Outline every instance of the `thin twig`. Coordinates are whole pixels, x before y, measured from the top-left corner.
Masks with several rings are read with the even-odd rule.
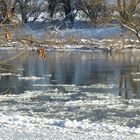
[[[15,59],[25,53],[27,50],[25,50],[15,56],[4,60],[0,61],[0,65],[3,64],[4,64],[10,61]]]

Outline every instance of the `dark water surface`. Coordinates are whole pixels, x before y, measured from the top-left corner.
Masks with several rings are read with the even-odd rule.
[[[140,80],[139,82],[140,74],[140,66],[139,68],[140,57],[139,53],[122,53],[110,54],[98,52],[89,53],[79,52],[47,52],[47,56],[46,60],[41,59],[33,52],[28,52],[16,59],[16,60],[0,65],[0,113],[12,116],[15,116],[15,114],[29,118],[27,116],[51,119],[55,119],[54,123],[47,121],[48,124],[64,127],[65,123],[68,125],[66,120],[75,120],[74,124],[80,120],[82,127],[87,127],[86,123],[104,123],[116,125],[121,125],[131,127],[140,127],[140,87]],[[21,52],[7,50],[0,51],[0,59],[2,60],[14,56]],[[16,122],[13,120],[8,120],[9,124]],[[3,121],[7,124],[6,120]],[[3,117],[1,117],[2,121]]]
[[[79,85],[83,86],[98,85],[93,88],[88,88],[85,90],[92,92],[110,93],[121,96],[125,98],[140,98],[140,66],[139,68],[140,57],[139,53],[126,53],[110,54],[98,52],[91,53],[75,52],[70,52],[66,53],[62,52],[48,52],[46,60],[40,59],[36,54],[32,52],[28,52],[17,59],[6,64],[0,65],[0,92],[7,94],[6,90],[7,91],[13,94],[18,94],[22,93],[27,90],[47,90],[50,84],[52,88],[58,87],[62,90],[64,90],[60,85]],[[12,51],[1,51],[0,56],[1,60],[8,58],[15,55],[20,52]],[[102,84],[101,88],[97,87]],[[47,85],[48,83],[48,87],[42,85]]]

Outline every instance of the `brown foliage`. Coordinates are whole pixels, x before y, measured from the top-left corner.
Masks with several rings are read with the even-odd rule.
[[[12,39],[11,33],[8,31],[6,31],[4,35],[5,35],[5,38],[7,42],[11,42],[11,37]]]
[[[37,49],[37,52],[38,56],[44,59],[46,58],[46,53],[45,48],[41,47]]]

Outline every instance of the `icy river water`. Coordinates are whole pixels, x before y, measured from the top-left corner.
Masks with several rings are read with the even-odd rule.
[[[90,53],[86,52],[47,52],[47,56],[45,60],[40,59],[34,52],[28,52],[15,60],[1,65],[0,66],[0,139],[18,139],[32,139],[65,140],[69,139],[78,140],[86,139],[97,140],[101,139],[106,140],[113,139],[136,140],[140,140],[140,57],[139,53],[133,52],[110,54],[111,53],[94,52]],[[0,60],[2,60],[14,56],[20,52],[15,51],[6,50],[0,50]]]

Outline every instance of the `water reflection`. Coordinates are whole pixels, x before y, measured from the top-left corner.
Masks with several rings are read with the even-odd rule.
[[[137,87],[138,89],[137,84],[133,79],[132,75],[128,74],[129,75],[124,75],[120,76],[119,83],[119,96],[123,96],[124,98],[129,99],[135,97],[137,97],[138,92],[137,94]]]
[[[99,52],[91,53],[69,52],[71,53],[53,52],[48,52],[46,60],[43,60],[39,58],[31,52],[30,52],[16,60],[11,62],[8,64],[0,66],[0,92],[4,92],[8,89],[10,89],[12,93],[18,94],[22,93],[27,90],[38,90],[34,85],[41,84],[39,85],[48,84],[56,85],[59,84],[64,84],[73,85],[71,84],[80,85],[85,85],[89,86],[95,84],[102,84],[106,85],[111,84],[117,85],[112,88],[101,88],[99,89],[95,87],[91,89],[91,92],[111,93],[117,95],[121,96],[125,98],[140,98],[140,87],[139,82],[133,79],[139,77],[130,73],[139,72],[139,64],[140,58],[138,54],[127,53],[117,54],[112,55]],[[13,51],[12,54],[5,51],[1,51],[0,55],[2,59],[18,53]],[[47,87],[38,87],[39,90],[47,90]],[[7,75],[11,71],[12,75]],[[8,73],[4,76],[3,73]]]

